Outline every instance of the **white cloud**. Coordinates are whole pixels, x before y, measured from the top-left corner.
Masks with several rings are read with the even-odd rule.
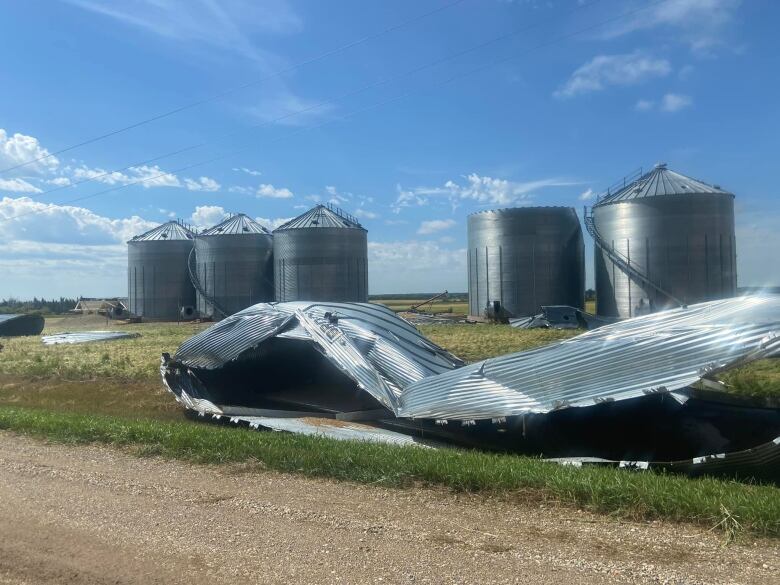
[[[429,235],[441,231],[449,229],[455,226],[456,222],[450,218],[445,220],[433,220],[423,221],[417,231],[418,235]]]
[[[293,194],[288,188],[277,188],[270,184],[261,184],[256,191],[256,196],[263,198],[277,198],[282,199],[293,198]]]
[[[222,206],[205,205],[203,206],[197,206],[191,216],[191,221],[198,229],[202,229],[214,226],[224,220],[229,215]]]
[[[471,173],[463,178],[466,182],[447,181],[442,187],[418,187],[411,189],[404,189],[399,185],[397,186],[398,194],[396,200],[391,206],[395,214],[399,213],[403,207],[420,206],[427,205],[432,199],[441,198],[449,202],[453,208],[457,207],[461,202],[470,201],[482,204],[501,205],[518,205],[529,201],[535,192],[545,188],[577,185],[577,183],[566,179],[554,178],[523,182],[505,180]]]
[[[369,262],[369,281],[372,294],[408,292],[430,292],[446,290],[455,291],[466,291],[466,249],[453,250],[443,247],[437,242],[411,240],[388,242],[368,242]]]
[[[648,8],[628,19],[621,19],[608,29],[604,35],[608,39],[642,30],[665,28],[673,30],[675,39],[682,40],[689,45],[694,52],[705,52],[724,42],[724,29],[734,20],[734,16],[742,0],[666,0]]]
[[[245,167],[235,167],[231,169],[236,172],[241,172],[247,174],[251,176],[258,177],[262,175],[262,172],[255,170],[249,169]]]
[[[59,187],[69,186],[72,183],[68,177],[57,177],[46,181],[46,183]]]
[[[0,272],[12,276],[0,280],[0,298],[11,296],[23,298],[66,295],[109,296],[126,294],[127,270],[127,240],[158,225],[137,216],[115,219],[101,216],[85,208],[41,203],[27,197],[13,198],[0,199]]]
[[[653,110],[655,107],[655,102],[652,100],[641,99],[636,102],[634,109],[641,112],[645,112]]]
[[[691,106],[693,102],[692,98],[689,96],[671,93],[667,93],[662,98],[660,107],[662,111],[672,113],[676,112]]]
[[[15,193],[40,193],[43,191],[23,179],[4,179],[0,178],[0,191],[7,191]]]
[[[215,180],[208,177],[203,176],[195,180],[188,178],[184,179],[184,184],[187,189],[191,191],[217,192],[222,186]]]
[[[595,196],[596,195],[592,188],[588,188],[587,190],[580,194],[579,199],[581,201],[587,201],[592,200]]]
[[[40,174],[53,171],[59,166],[59,160],[53,156],[49,156],[50,152],[45,148],[41,146],[37,138],[19,133],[9,136],[5,129],[0,128],[0,170],[37,160],[33,163],[26,164],[14,172],[28,174],[33,173]]]
[[[337,190],[335,186],[326,186],[325,190],[329,198],[328,202],[335,205],[342,205],[348,202],[352,199],[353,195],[350,193],[341,193]]]
[[[129,168],[127,172],[109,171],[99,168],[90,168],[83,165],[72,170],[72,178],[79,182],[89,180],[110,185],[124,185],[137,184],[145,188],[162,187],[182,187],[181,180],[175,175],[164,171],[158,166],[142,166]]]
[[[251,187],[239,186],[232,186],[228,188],[228,192],[234,193],[238,193],[248,195],[252,195],[256,194],[256,189]]]
[[[455,238],[451,236],[443,236],[438,239],[439,242],[446,244],[450,244],[455,242]]]
[[[610,86],[623,86],[639,84],[653,78],[663,77],[669,74],[672,69],[670,64],[666,59],[656,58],[638,51],[629,54],[609,55],[598,55],[577,69],[563,86],[554,92],[554,96],[561,99],[570,98],[581,94],[604,90]]]
[[[268,229],[272,231],[293,219],[292,217],[284,218],[279,218],[271,219],[259,217],[256,217],[255,220],[262,225]]]
[[[368,219],[376,219],[380,216],[376,213],[362,208],[360,208],[355,211],[354,215],[359,218]]]

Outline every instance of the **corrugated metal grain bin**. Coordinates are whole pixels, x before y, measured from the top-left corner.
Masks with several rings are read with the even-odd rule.
[[[480,318],[497,300],[504,314],[513,318],[539,313],[542,305],[568,305],[580,308],[584,307],[584,244],[579,220],[574,209],[567,207],[527,207],[494,210],[475,213],[468,216],[468,266],[469,314]]]
[[[368,302],[367,232],[355,218],[330,205],[317,205],[309,211],[274,230],[274,272],[275,296],[277,301],[298,301]]]
[[[244,214],[237,214],[197,235],[195,241],[195,261],[197,269],[197,306],[200,317],[220,318],[237,312],[257,303],[272,301],[274,296],[273,279],[273,237],[268,230]]]
[[[735,296],[737,284],[733,194],[720,188],[669,170],[665,164],[659,164],[651,171],[600,197],[592,210],[588,228],[595,240],[595,266],[597,311],[600,315],[626,318],[675,306]]]
[[[190,279],[188,264],[189,255],[193,248],[194,233],[180,222],[170,221],[130,240],[128,244],[128,298],[130,313],[148,320],[179,320],[183,310],[187,313],[193,313],[196,299],[194,287]]]

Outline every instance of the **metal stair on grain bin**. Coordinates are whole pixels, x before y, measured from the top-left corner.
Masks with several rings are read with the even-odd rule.
[[[197,275],[197,267],[195,263],[195,249],[194,246],[188,257],[188,268],[190,279],[195,289],[203,298],[210,305],[219,313],[224,317],[228,317],[230,313],[220,306],[213,296],[209,295],[202,286]]]
[[[584,219],[585,227],[597,246],[604,251],[613,263],[630,278],[643,285],[652,288],[681,307],[687,307],[685,303],[653,281],[644,273],[636,267],[632,265],[630,260],[627,256],[615,249],[604,241],[599,232],[594,220],[592,208],[584,206]],[[634,173],[625,177],[618,183],[607,190],[603,195],[608,195],[615,188],[622,188],[644,175],[641,168]],[[597,202],[603,197],[599,195]]]

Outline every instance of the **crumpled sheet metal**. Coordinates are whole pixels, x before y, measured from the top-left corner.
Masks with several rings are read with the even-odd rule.
[[[41,337],[42,343],[46,345],[73,344],[77,344],[135,338],[141,334],[135,333],[112,331],[84,331],[82,332],[68,332],[50,335]]]
[[[780,352],[780,295],[740,297],[703,303],[614,323],[549,346],[490,359],[418,381],[407,387],[400,397],[396,414],[402,417],[436,419],[483,419],[552,411],[565,407],[594,405],[601,402],[623,400],[657,392],[669,392],[685,388],[705,377],[746,362],[771,356]]]
[[[184,342],[173,358],[173,362],[188,368],[217,369],[273,337],[312,341],[331,363],[387,408],[395,413],[399,394],[412,382],[462,366],[463,362],[424,337],[412,326],[384,306],[366,303],[289,302],[285,303],[262,303],[248,308],[227,318]],[[185,400],[197,400],[184,387]],[[164,380],[168,365],[164,359],[161,368]]]
[[[10,337],[40,335],[45,325],[45,319],[41,315],[33,314],[0,314],[0,337]]]

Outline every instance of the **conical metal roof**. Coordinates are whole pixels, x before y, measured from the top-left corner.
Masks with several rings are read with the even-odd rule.
[[[230,217],[218,224],[200,233],[198,237],[206,236],[227,235],[264,234],[270,234],[270,231],[254,220],[246,215],[242,213]]]
[[[275,231],[311,228],[329,228],[364,229],[360,224],[356,218],[334,206],[319,204],[303,214],[278,227]]]
[[[192,240],[194,237],[194,232],[177,220],[172,220],[161,225],[140,235],[133,237],[130,241],[134,242],[141,241],[161,241],[184,240]]]
[[[665,162],[657,165],[650,171],[629,183],[616,189],[610,189],[598,199],[597,205],[602,205],[651,197],[693,194],[733,195],[717,186],[689,177],[668,169]]]

